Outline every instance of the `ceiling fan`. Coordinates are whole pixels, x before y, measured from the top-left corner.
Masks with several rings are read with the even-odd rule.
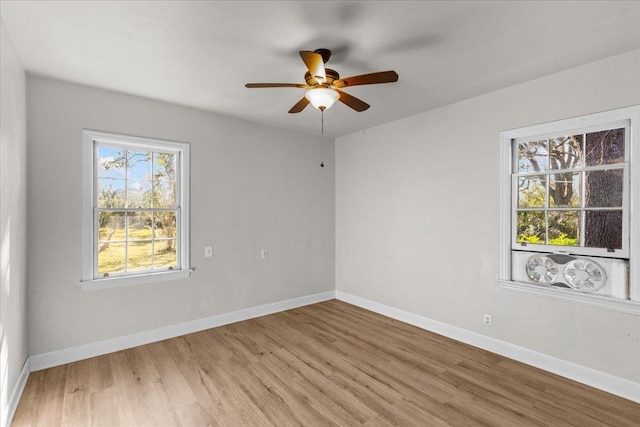
[[[318,49],[313,52],[309,51],[300,51],[299,53],[308,70],[305,74],[306,84],[286,83],[249,83],[244,86],[250,88],[268,88],[291,87],[306,89],[305,96],[290,109],[288,113],[299,113],[310,103],[316,108],[322,111],[331,107],[337,100],[358,112],[366,111],[371,105],[341,90],[351,86],[397,82],[398,74],[394,71],[384,71],[349,77],[341,79],[337,72],[324,66],[331,56],[331,51],[327,49]]]

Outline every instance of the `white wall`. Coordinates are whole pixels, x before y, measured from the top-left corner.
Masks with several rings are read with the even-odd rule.
[[[282,130],[179,106],[38,77],[28,76],[29,190],[29,286],[28,309],[29,355],[39,354],[265,304],[317,293],[334,289],[334,251],[335,247],[333,142],[325,143],[325,168],[320,168],[320,137]],[[191,143],[191,234],[192,266],[196,268],[190,279],[95,291],[82,291],[79,284],[81,276],[81,132],[82,128]],[[214,245],[214,258],[203,258],[206,245]],[[260,260],[260,248],[269,248],[269,260]]]
[[[26,270],[26,145],[25,72],[2,19],[0,19],[0,189],[0,392],[0,423],[4,423],[7,417],[9,400],[16,388],[22,367],[27,357],[26,308],[27,283]]]
[[[640,383],[640,318],[633,315],[498,290],[499,131],[576,116],[640,103],[640,49],[617,56],[343,137],[336,139],[336,290],[351,294],[498,339],[552,356]],[[483,313],[493,314],[493,325],[482,324]]]

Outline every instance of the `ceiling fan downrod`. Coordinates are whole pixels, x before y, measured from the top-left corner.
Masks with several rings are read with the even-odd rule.
[[[324,169],[324,164],[323,160],[324,154],[324,112],[325,108],[322,108],[321,111],[321,162],[320,166]]]

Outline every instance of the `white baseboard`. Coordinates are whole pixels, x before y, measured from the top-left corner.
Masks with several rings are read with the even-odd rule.
[[[22,368],[16,384],[12,392],[6,407],[1,411],[3,415],[2,419],[0,421],[0,426],[5,427],[10,426],[14,415],[24,390],[30,371],[30,360],[27,358]]]
[[[31,371],[36,371],[118,351],[171,338],[212,328],[279,312],[303,306],[333,299],[335,298],[335,290],[282,301],[213,316],[128,335],[73,347],[46,353],[34,355],[29,358]]]
[[[632,381],[599,371],[528,349],[477,333],[440,322],[399,309],[359,297],[340,291],[335,291],[337,299],[444,336],[484,349],[567,378],[616,395],[635,402],[640,403],[640,384]]]

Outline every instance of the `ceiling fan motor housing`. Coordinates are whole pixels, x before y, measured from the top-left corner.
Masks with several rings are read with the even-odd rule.
[[[340,79],[339,73],[334,70],[326,68],[325,71],[326,76],[326,80],[323,85],[329,86],[333,84],[333,82]],[[317,86],[318,82],[314,76],[311,76],[311,72],[305,72],[305,79],[306,83],[310,86]]]

